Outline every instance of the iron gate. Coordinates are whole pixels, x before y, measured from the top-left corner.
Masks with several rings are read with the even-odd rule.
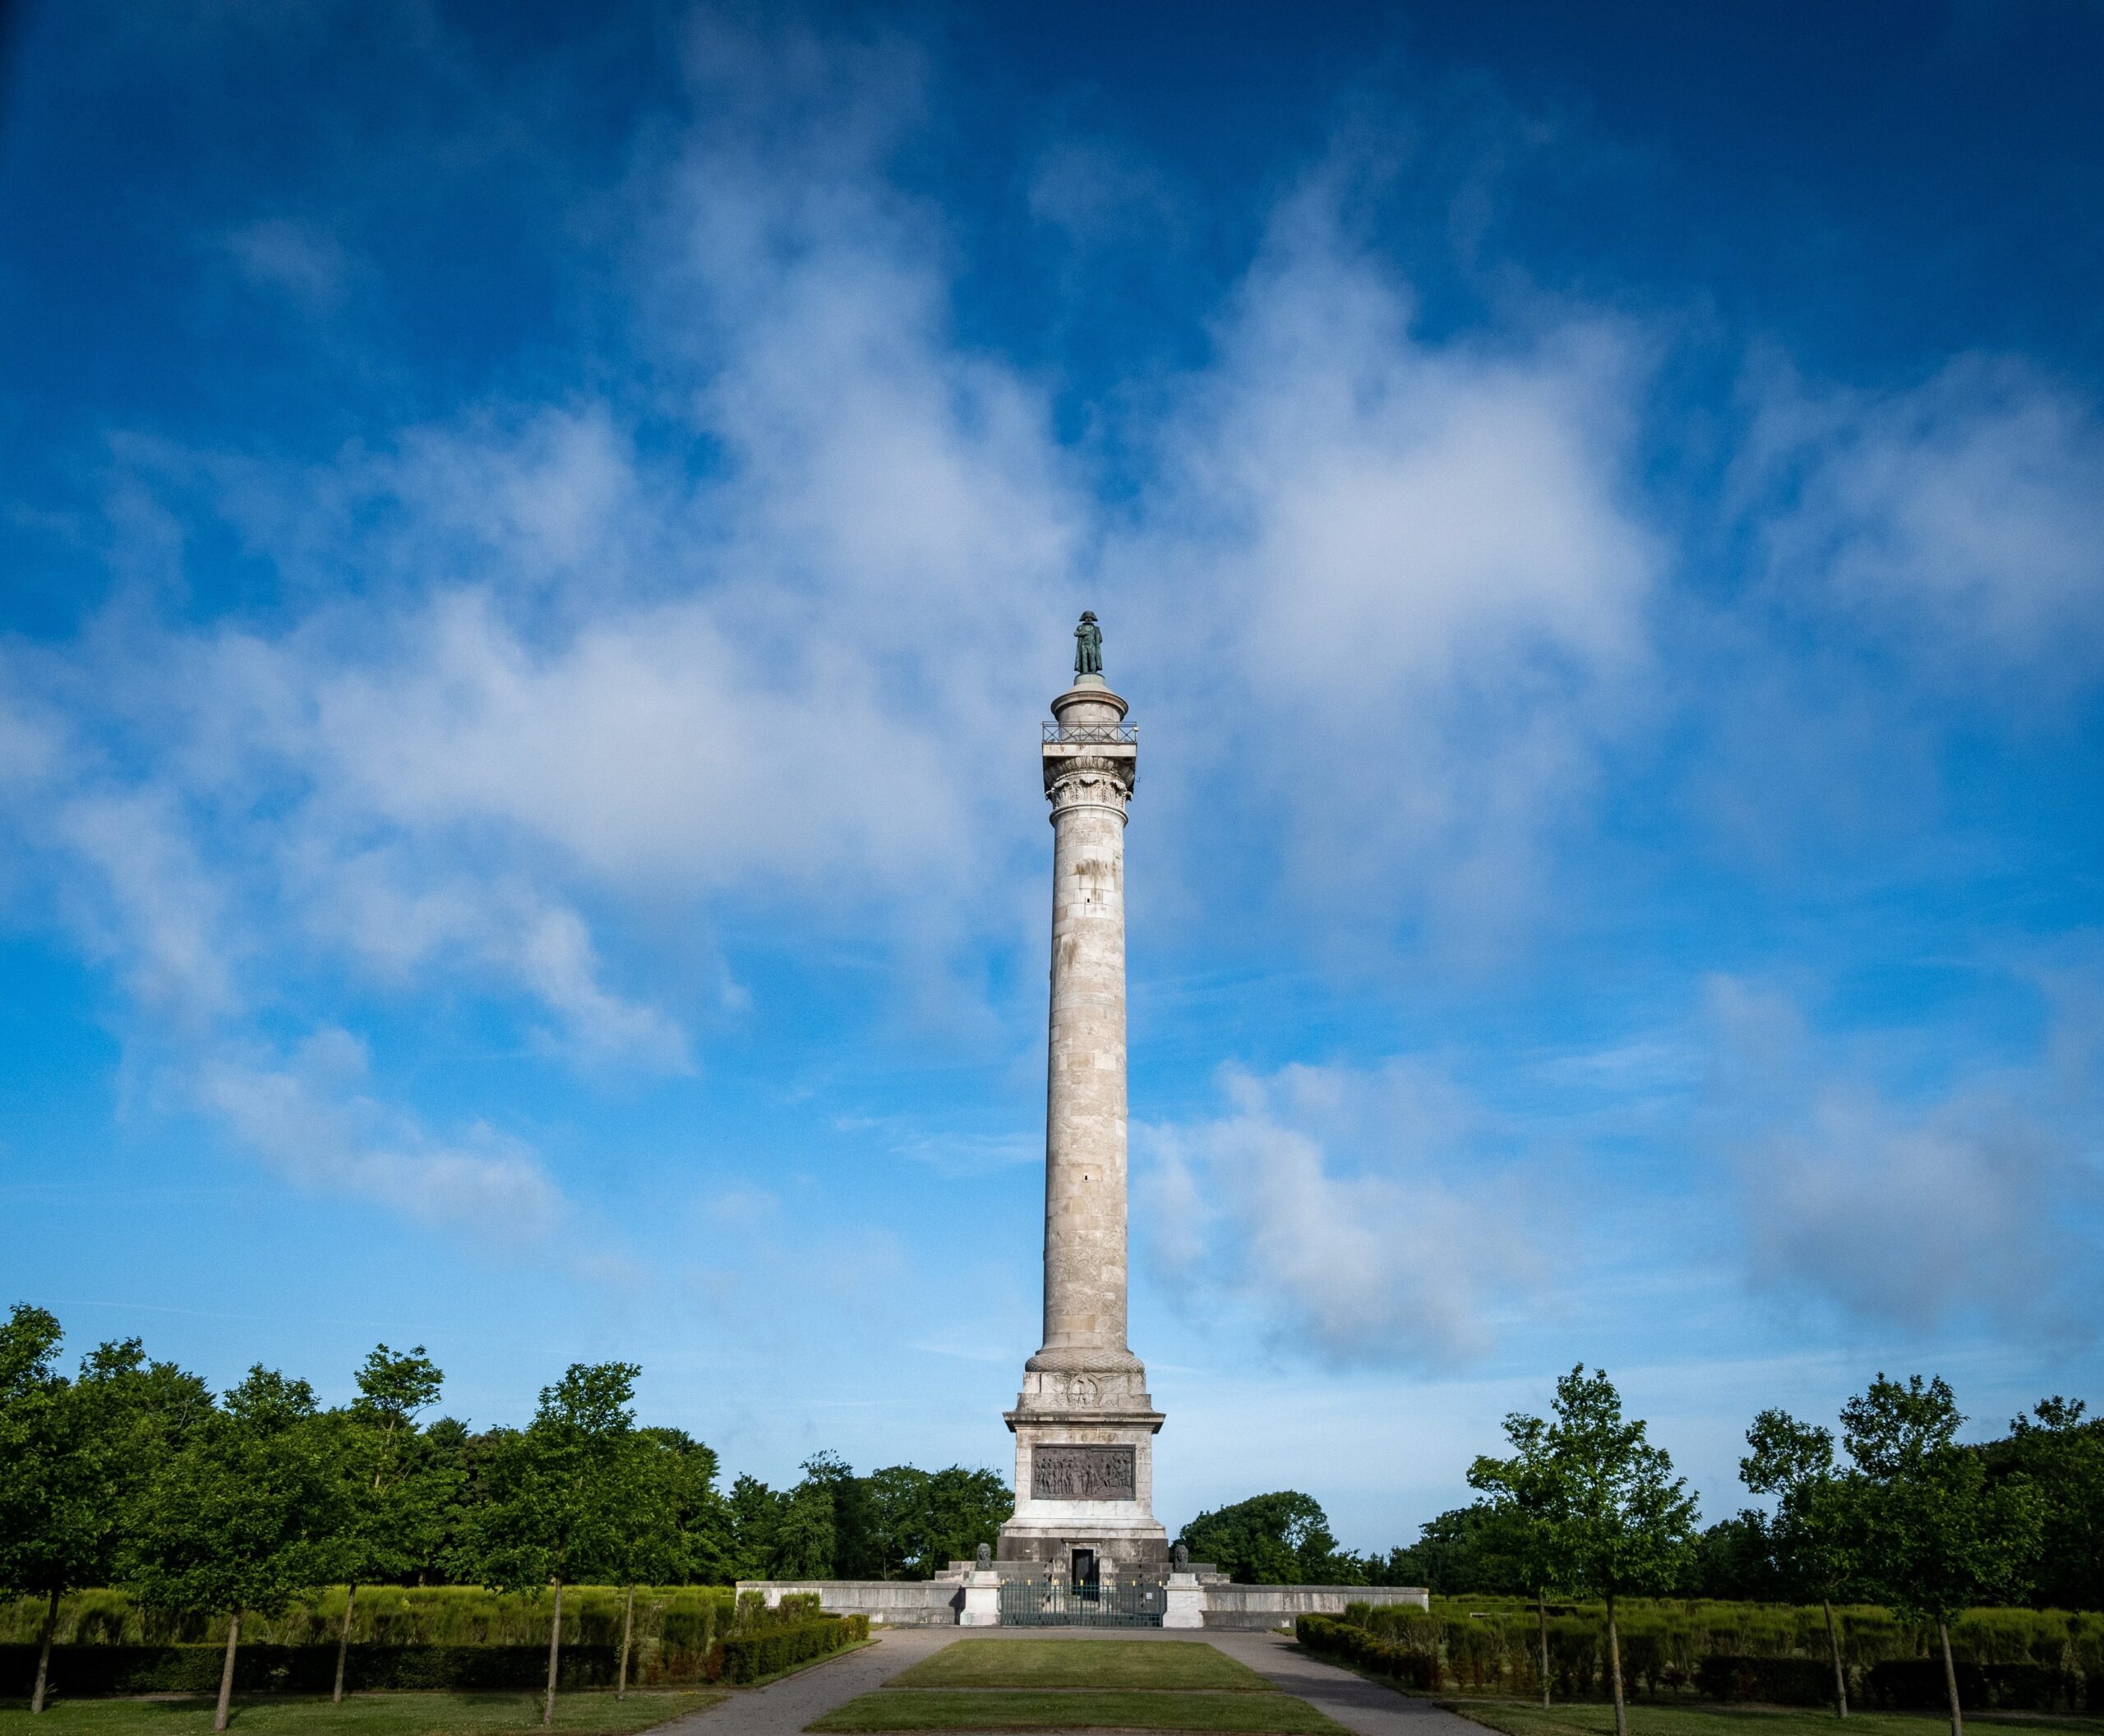
[[[1002,1625],[1073,1625],[1118,1627],[1160,1627],[1166,1606],[1166,1587],[1163,1583],[1142,1581],[1073,1585],[1056,1578],[1004,1580],[999,1587],[999,1621]]]

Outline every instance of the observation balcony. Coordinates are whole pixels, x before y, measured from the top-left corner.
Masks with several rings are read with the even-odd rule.
[[[1048,721],[1042,725],[1042,740],[1045,745],[1101,746],[1137,746],[1137,725],[1069,727]]]

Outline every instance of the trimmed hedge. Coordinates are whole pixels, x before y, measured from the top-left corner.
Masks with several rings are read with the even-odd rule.
[[[1304,1614],[1296,1618],[1294,1632],[1297,1641],[1308,1651],[1337,1656],[1373,1673],[1386,1675],[1422,1690],[1436,1690],[1440,1684],[1437,1655],[1377,1637],[1354,1623],[1336,1618]]]
[[[406,1587],[375,1584],[358,1588],[351,1638],[353,1646],[546,1646],[550,1617],[547,1591],[500,1594],[477,1586]],[[68,1594],[62,1601],[56,1636],[60,1643],[142,1646],[210,1645],[224,1641],[225,1618],[165,1615],[139,1609],[122,1590],[99,1588]],[[662,1646],[669,1651],[704,1654],[733,1627],[736,1594],[731,1586],[637,1586],[634,1638],[639,1655]],[[322,1589],[272,1616],[249,1611],[243,1618],[242,1640],[288,1646],[335,1644],[342,1623],[346,1592],[339,1586]],[[621,1586],[569,1585],[564,1588],[563,1645],[619,1645],[627,1595]],[[0,1643],[36,1643],[42,1632],[47,1603],[38,1597],[0,1600]]]
[[[1672,1701],[1700,1692],[1713,1699],[1811,1706],[1830,1705],[1832,1688],[1825,1616],[1818,1606],[1631,1599],[1620,1604],[1623,1670],[1632,1698]],[[1343,1622],[1426,1660],[1406,1674],[1451,1692],[1536,1697],[1542,1690],[1536,1610],[1531,1599],[1433,1597],[1429,1611],[1407,1605],[1348,1605]],[[1996,1607],[1969,1610],[1952,1624],[1951,1640],[1961,1669],[1975,1665],[1986,1673],[1972,1679],[1984,1707],[2066,1702],[2104,1711],[2104,1614]],[[1834,1610],[1851,1701],[1871,1706],[1880,1697],[1870,1674],[1885,1664],[1926,1667],[1939,1656],[1934,1630],[1875,1606],[1848,1605]],[[1553,1601],[1548,1610],[1550,1688],[1557,1700],[1599,1700],[1608,1693],[1602,1604]],[[1998,1674],[2037,1669],[2045,1676]],[[1883,1690],[1894,1697],[1913,1688]]]
[[[1834,1702],[1834,1680],[1831,1660],[1803,1658],[1777,1658],[1714,1654],[1700,1660],[1696,1669],[1696,1685],[1700,1692],[1711,1699],[1795,1706],[1831,1706]]]
[[[346,1686],[352,1690],[432,1690],[494,1691],[541,1687],[546,1681],[547,1646],[351,1646],[346,1658]],[[155,1693],[216,1693],[224,1656],[223,1646],[132,1646],[90,1644],[53,1646],[50,1680],[54,1693],[76,1698]],[[242,1644],[236,1654],[235,1688],[241,1692],[329,1693],[333,1685],[337,1648],[329,1645],[287,1646]],[[611,1687],[617,1675],[617,1646],[571,1646],[561,1650],[558,1683],[565,1688]],[[33,1645],[0,1645],[0,1697],[27,1697],[32,1688],[39,1649]],[[692,1656],[685,1679],[700,1680],[704,1658]]]
[[[710,1657],[709,1678],[735,1685],[750,1683],[827,1655],[869,1637],[869,1618],[865,1614],[846,1616],[823,1616],[733,1635],[722,1641]]]
[[[1779,1606],[1632,1601],[1622,1609],[1623,1670],[1633,1699],[1679,1699],[1692,1690],[1714,1701],[1829,1707],[1834,1679],[1820,1610]],[[1430,1612],[1407,1605],[1349,1604],[1343,1617],[1303,1616],[1295,1632],[1302,1645],[1423,1690],[1528,1696],[1541,1692],[1535,1610],[1516,1600],[1436,1599]],[[1993,1609],[1969,1611],[1952,1629],[1962,1705],[1981,1711],[2104,1710],[2104,1621],[2094,1614]],[[1837,1609],[1850,1703],[1898,1709],[1939,1710],[1945,1702],[1941,1661],[1928,1650],[1934,1636],[1879,1609]],[[1568,1604],[1550,1606],[1548,1628],[1552,1692],[1563,1701],[1599,1699],[1608,1694],[1603,1609]]]
[[[2086,1697],[2081,1678],[2074,1672],[2032,1664],[1958,1664],[1955,1667],[1961,1709],[1970,1711],[2056,1711],[2080,1710]],[[1947,1706],[1947,1687],[1940,1659],[1891,1660],[1875,1665],[1867,1674],[1867,1696],[1880,1708],[1899,1710],[1939,1710]]]

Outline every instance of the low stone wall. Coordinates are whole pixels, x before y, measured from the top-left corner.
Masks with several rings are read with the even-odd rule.
[[[1340,1615],[1352,1602],[1429,1609],[1428,1592],[1420,1588],[1347,1586],[1267,1586],[1233,1584],[1210,1572],[1200,1580],[1204,1628],[1257,1631],[1290,1627],[1299,1614]],[[760,1591],[771,1607],[785,1594],[815,1593],[827,1614],[865,1614],[873,1624],[890,1627],[958,1626],[966,1597],[961,1577],[946,1576],[925,1581],[739,1581],[738,1591]]]
[[[946,1578],[927,1581],[737,1581],[738,1592],[762,1591],[771,1608],[786,1594],[818,1594],[823,1612],[839,1614],[865,1614],[873,1624],[890,1627],[957,1625],[962,1606],[962,1586],[957,1580]]]
[[[1207,1628],[1264,1630],[1290,1626],[1296,1617],[1303,1614],[1341,1615],[1348,1604],[1355,1602],[1386,1605],[1405,1604],[1429,1609],[1429,1592],[1423,1588],[1336,1586],[1240,1585],[1215,1581],[1203,1584],[1203,1624]]]

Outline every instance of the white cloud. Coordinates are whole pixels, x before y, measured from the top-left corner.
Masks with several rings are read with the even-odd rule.
[[[1738,479],[1742,501],[1760,510],[1776,579],[1796,600],[1850,612],[1943,680],[2001,686],[2017,675],[2059,681],[2094,676],[2104,616],[2104,422],[2095,404],[2017,358],[1959,356],[1921,387],[1894,392],[1809,390],[1782,367],[1766,368],[1753,390],[1757,413]]]
[[[669,158],[637,172],[638,393],[473,405],[304,466],[134,441],[117,449],[127,517],[144,527],[151,595],[175,598],[215,517],[284,581],[276,612],[201,625],[118,609],[75,646],[23,664],[79,745],[17,811],[39,847],[70,852],[83,906],[148,1002],[185,983],[197,1058],[249,1045],[256,1000],[339,971],[405,999],[468,981],[579,1060],[680,1069],[698,1045],[676,1009],[694,1002],[644,948],[611,944],[609,915],[694,922],[756,907],[889,946],[903,976],[1013,921],[1012,864],[1038,833],[1031,726],[1064,671],[1068,626],[1100,548],[1114,657],[1154,672],[1146,716],[1183,735],[1184,806],[1154,821],[1196,856],[1220,826],[1287,861],[1282,880],[1318,927],[1352,931],[1419,918],[1495,930],[1541,891],[1544,840],[1582,810],[1594,755],[1643,658],[1657,550],[1622,497],[1628,400],[1640,370],[1626,334],[1573,316],[1507,345],[1417,336],[1407,287],[1347,240],[1322,185],[1289,202],[1220,327],[1216,364],[1183,384],[1146,451],[1155,484],[1129,516],[1103,506],[1036,380],[961,340],[949,315],[950,242],[938,217],[887,177],[888,154],[918,112],[920,72],[911,53],[707,25],[694,50],[699,120]],[[1322,1327],[1340,1345],[1370,1330],[1336,1300]],[[996,1142],[930,1154],[976,1167],[1013,1154]],[[141,849],[119,848],[127,811],[151,819]]]
[[[1293,1065],[1266,1079],[1230,1070],[1222,1077],[1230,1111],[1216,1120],[1137,1129],[1136,1216],[1147,1227],[1147,1254],[1170,1289],[1201,1309],[1227,1300],[1253,1314],[1288,1350],[1337,1362],[1448,1365],[1488,1350],[1498,1290],[1524,1277],[1532,1263],[1528,1224],[1493,1196],[1497,1172],[1486,1166],[1467,1189],[1453,1184],[1461,1152],[1472,1151],[1489,1119],[1441,1075],[1417,1064],[1395,1061],[1377,1073]]]
[[[276,218],[256,220],[230,231],[224,238],[226,252],[245,277],[256,285],[280,293],[312,312],[326,312],[336,306],[344,296],[350,271],[349,256],[339,239],[316,224],[291,219]]]
[[[238,996],[232,967],[239,949],[228,935],[224,918],[227,892],[201,858],[178,800],[166,790],[90,787],[62,796],[50,811],[47,843],[68,852],[91,873],[90,882],[69,882],[60,895],[93,950],[118,964],[135,998],[156,1014],[189,1030],[236,1005]]]
[[[1641,372],[1626,333],[1575,316],[1512,344],[1460,338],[1433,345],[1415,335],[1411,292],[1342,233],[1329,186],[1319,181],[1287,204],[1219,330],[1216,364],[1191,384],[1166,431],[1164,486],[1118,563],[1140,594],[1155,663],[1203,673],[1178,695],[1178,727],[1193,741],[1216,743],[1253,799],[1283,805],[1283,843],[1296,877],[1377,924],[1413,918],[1472,939],[1506,929],[1541,893],[1543,842],[1584,808],[1599,746],[1626,718],[1629,677],[1648,656],[1647,612],[1662,553],[1627,498],[1631,407]]]
[[[253,1153],[295,1184],[364,1198],[421,1223],[469,1231],[498,1242],[536,1241],[551,1233],[565,1203],[533,1154],[488,1129],[478,1127],[459,1143],[435,1141],[410,1119],[382,1106],[356,1090],[366,1074],[367,1057],[362,1043],[341,1029],[325,1027],[308,1037],[287,1064],[272,1064],[242,1053],[224,1052],[208,1059],[197,1073],[196,1097]]]
[[[1917,1329],[1968,1318],[2092,1334],[2098,1297],[2095,1275],[2104,1261],[2104,1172],[2097,1161],[2099,1022],[2094,995],[2063,1005],[2042,1063],[1977,1068],[1942,1092],[1899,1100],[1825,1055],[1793,1004],[1776,993],[1723,978],[1712,985],[1711,1007],[1718,1035],[1717,1136],[1737,1169],[1751,1274],[1757,1286],[1792,1296],[1820,1298],[1848,1316]]]

